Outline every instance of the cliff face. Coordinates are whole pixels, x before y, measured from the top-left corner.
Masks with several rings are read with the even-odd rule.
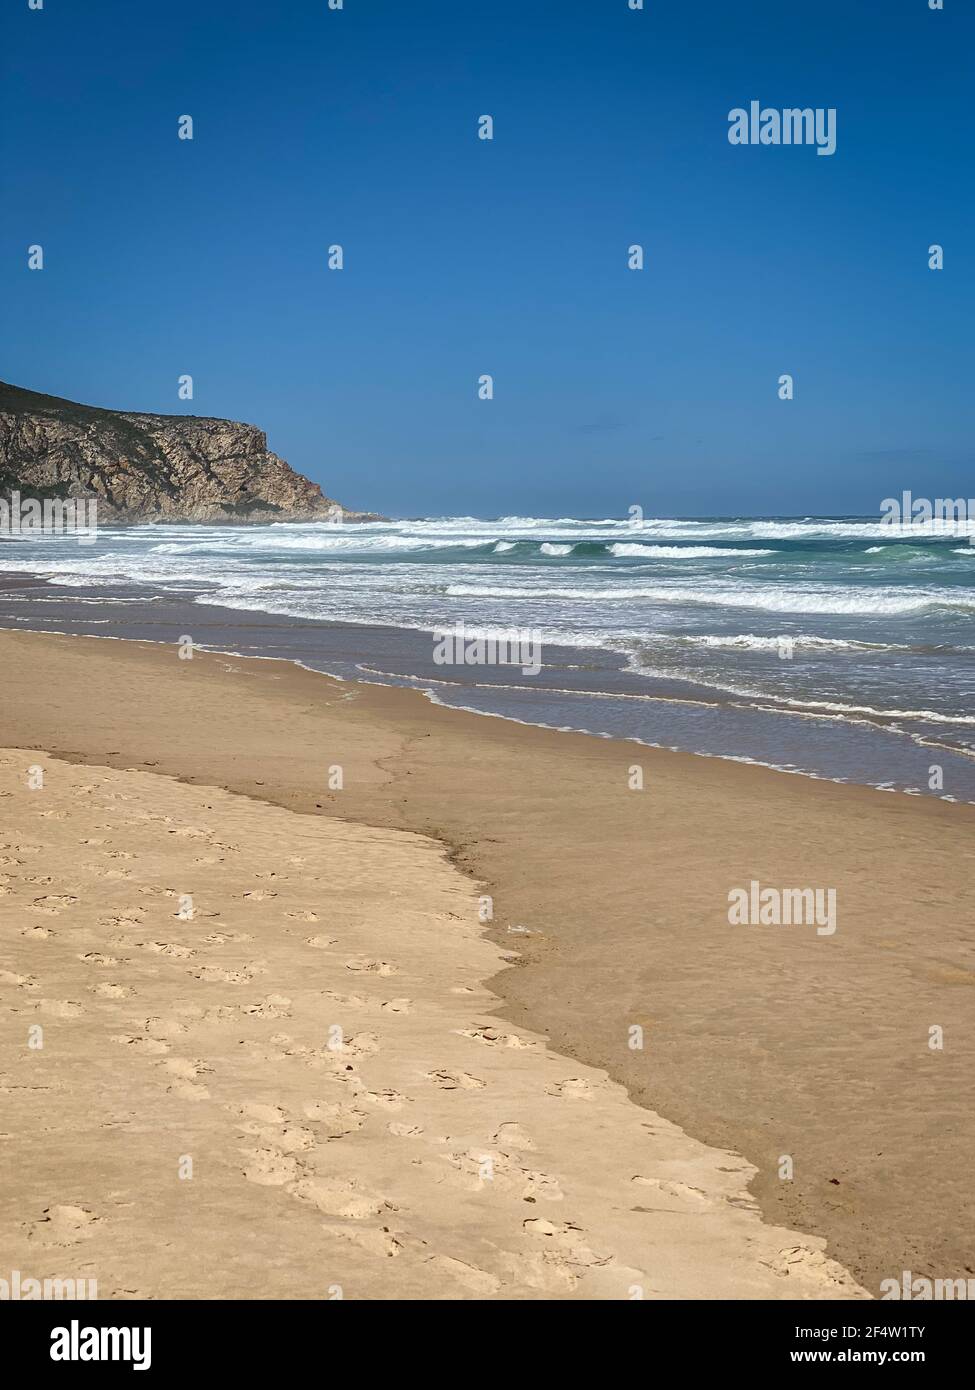
[[[24,496],[44,498],[97,498],[99,522],[193,521],[258,523],[276,520],[324,520],[336,514],[339,505],[322,495],[321,489],[267,449],[266,435],[254,426],[212,418],[127,413],[91,407],[0,383],[0,496],[8,497],[15,488]],[[344,513],[345,519],[364,519],[363,514]]]

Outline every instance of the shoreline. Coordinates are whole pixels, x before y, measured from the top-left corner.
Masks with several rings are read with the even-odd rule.
[[[964,1266],[972,1210],[962,1175],[972,1127],[964,1105],[972,1052],[962,997],[975,979],[963,926],[972,898],[965,885],[973,817],[968,807],[914,797],[872,796],[868,788],[776,774],[753,766],[646,748],[647,790],[638,795],[625,789],[634,744],[496,719],[492,724],[395,687],[348,683],[267,661],[202,654],[182,663],[164,645],[133,642],[76,650],[57,636],[3,631],[5,744],[48,748],[54,756],[102,766],[153,766],[192,785],[216,785],[288,808],[433,835],[496,900],[493,939],[519,951],[519,961],[488,983],[504,1000],[503,1017],[548,1035],[556,1051],[607,1071],[639,1101],[705,1143],[741,1153],[760,1170],[752,1188],[768,1221],[828,1238],[828,1252],[871,1290],[904,1268],[937,1275]],[[727,888],[750,878],[787,883],[838,883],[840,929],[830,941],[727,925]],[[343,791],[330,794],[295,745],[318,753],[321,768],[343,760],[349,771]],[[885,904],[877,904],[877,868],[899,839],[915,846],[894,856]],[[926,1019],[944,1026],[952,1045],[935,1060],[926,1048]],[[950,1120],[935,1167],[918,1135]],[[648,1036],[642,1055],[627,1048],[627,1030],[636,1023]],[[795,1181],[780,1182],[775,1165],[784,1153],[795,1158]],[[934,916],[940,936],[918,935],[917,923]],[[86,691],[88,710],[72,709],[71,686]],[[937,882],[942,896],[934,904],[917,888]],[[128,720],[111,710],[120,695]]]
[[[176,643],[183,632],[193,632],[208,650],[247,659],[289,659],[306,670],[343,680],[417,691],[434,704],[475,715],[492,716],[538,728],[630,742],[642,747],[749,765],[793,776],[975,805],[975,753],[944,731],[937,713],[874,710],[852,706],[846,709],[783,707],[771,696],[742,695],[732,688],[641,672],[621,648],[548,644],[541,683],[513,682],[504,666],[479,666],[477,680],[448,679],[430,659],[427,627],[291,617],[263,609],[237,608],[165,590],[128,593],[129,585],[75,588],[28,570],[0,573],[0,630],[120,637],[124,640]],[[943,768],[942,787],[931,788],[927,773],[933,756]],[[923,715],[935,721],[922,735],[909,721]],[[42,627],[30,610],[42,605],[49,625]]]

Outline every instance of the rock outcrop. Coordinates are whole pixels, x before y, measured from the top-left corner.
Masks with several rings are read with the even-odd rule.
[[[315,485],[267,449],[266,434],[251,425],[214,418],[144,414],[102,409],[0,383],[0,497],[9,498],[13,490],[36,498],[97,498],[99,522],[197,521],[247,523],[326,520],[341,514],[344,520],[373,519],[365,514],[344,512]]]

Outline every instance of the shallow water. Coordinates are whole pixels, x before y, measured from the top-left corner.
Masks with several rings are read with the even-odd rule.
[[[254,655],[283,655],[346,677],[420,686],[445,703],[555,727],[568,727],[725,757],[737,757],[824,777],[975,801],[975,552],[971,524],[899,527],[863,519],[749,519],[618,521],[456,518],[363,526],[279,525],[240,529],[188,525],[101,529],[93,546],[65,538],[28,540],[0,548],[0,573],[7,571],[3,624],[173,640],[187,632],[208,645]],[[431,629],[460,624],[470,633],[520,628],[541,642],[541,671],[527,676],[519,666],[436,664]],[[27,570],[48,582],[18,588],[15,575]]]

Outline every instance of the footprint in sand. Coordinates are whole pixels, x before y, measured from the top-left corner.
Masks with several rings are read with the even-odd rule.
[[[591,1084],[583,1078],[569,1078],[548,1088],[548,1094],[562,1098],[573,1100],[588,1101],[592,1099],[593,1090]]]
[[[310,910],[304,910],[302,911],[288,911],[284,914],[287,918],[309,922],[314,922],[319,921],[318,914]]]
[[[400,1238],[404,1233],[395,1233],[387,1226],[375,1228],[359,1228],[336,1224],[322,1223],[322,1230],[332,1237],[349,1242],[373,1255],[394,1258],[405,1248],[405,1241]]]
[[[79,954],[76,958],[87,964],[102,968],[113,968],[118,966],[123,963],[120,958],[105,955],[99,952],[88,952],[90,953]]]
[[[168,1093],[183,1099],[194,1101],[204,1101],[210,1098],[209,1089],[201,1083],[188,1082],[181,1079],[176,1079],[166,1088]]]
[[[177,959],[185,959],[192,958],[196,953],[191,948],[175,943],[155,941],[143,941],[135,944],[141,948],[156,954],[160,954]]]
[[[395,998],[382,1003],[380,1007],[383,1012],[398,1014],[407,1014],[411,1012],[413,1000],[406,998]]]
[[[284,1154],[274,1149],[263,1148],[243,1151],[246,1162],[243,1172],[246,1179],[263,1186],[282,1186],[296,1179],[298,1171],[297,1161],[293,1156]]]
[[[397,967],[390,962],[363,958],[354,958],[345,962],[345,968],[355,973],[373,973],[386,977],[396,973]]]
[[[7,984],[18,988],[33,989],[37,987],[34,977],[28,976],[5,970],[0,970],[0,984]]]
[[[472,1293],[482,1296],[488,1296],[499,1291],[502,1281],[494,1275],[449,1256],[435,1255],[425,1262],[449,1277],[462,1288]]]
[[[351,1105],[337,1104],[316,1101],[306,1103],[303,1107],[303,1112],[306,1118],[320,1127],[325,1139],[338,1139],[355,1132],[362,1128],[368,1118],[365,1112]]]
[[[494,1026],[486,1025],[480,1025],[469,1029],[453,1030],[457,1034],[485,1044],[525,1050],[536,1048],[537,1044],[532,1041],[523,1039],[517,1035],[504,1033]]]
[[[247,901],[262,901],[279,896],[276,892],[269,890],[253,890],[242,894],[243,899]]]
[[[108,982],[103,982],[88,987],[90,991],[101,997],[108,998],[129,998],[133,992],[129,986]]]
[[[523,1221],[523,1229],[526,1235],[539,1241],[550,1255],[555,1253],[559,1259],[582,1268],[608,1264],[612,1257],[596,1255],[585,1242],[585,1233],[572,1222],[554,1223],[543,1218],[531,1218]]]
[[[529,1202],[544,1201],[561,1201],[565,1198],[558,1179],[553,1176],[535,1170],[520,1169],[520,1180],[523,1184],[520,1194],[522,1200]]]
[[[542,1217],[524,1221],[523,1229],[531,1245],[537,1247],[528,1255],[503,1252],[502,1256],[512,1277],[520,1282],[543,1291],[571,1290],[588,1269],[609,1264],[613,1256],[599,1256],[589,1248],[580,1229],[571,1223],[552,1223]]]
[[[279,1129],[269,1126],[257,1132],[259,1137],[270,1140],[284,1153],[292,1154],[308,1152],[315,1147],[317,1141],[313,1131],[295,1124],[288,1123]]]
[[[161,1064],[170,1074],[182,1080],[194,1081],[202,1075],[212,1073],[213,1069],[210,1065],[202,1061],[185,1058],[172,1058]]]
[[[152,1016],[143,1021],[143,1029],[149,1036],[166,1040],[185,1035],[188,1031],[188,1027],[177,1018],[171,1017]]]
[[[258,970],[253,967],[246,967],[242,970],[229,970],[216,966],[204,965],[189,971],[193,978],[210,983],[245,984],[251,982],[256,974],[264,974],[264,970]]]
[[[344,1037],[341,1047],[327,1047],[326,1052],[343,1056],[361,1056],[374,1055],[380,1051],[380,1040],[373,1032],[363,1032]]]
[[[234,1007],[226,1005],[219,1005],[206,1009],[199,1017],[199,1021],[204,1024],[215,1024],[226,1023],[232,1020],[236,1021],[241,1011],[239,1007]]]
[[[320,949],[326,949],[337,943],[337,939],[322,935],[305,938],[305,944],[312,947]]]
[[[159,1055],[169,1051],[169,1044],[160,1040],[140,1034],[122,1034],[111,1036],[110,1041],[130,1048],[136,1052],[151,1055]]]
[[[245,1133],[264,1141],[268,1148],[284,1154],[295,1154],[309,1151],[315,1146],[316,1140],[312,1131],[289,1121],[280,1107],[257,1104],[248,1104],[237,1107],[227,1107],[239,1114],[238,1127]]]
[[[57,934],[50,929],[42,926],[34,926],[23,929],[20,933],[22,937],[37,939],[53,939]]]
[[[240,1006],[240,1012],[250,1017],[269,1018],[276,1019],[290,1016],[291,999],[285,996],[273,994],[267,996],[257,1004],[244,1005]]]
[[[65,1247],[74,1245],[92,1234],[91,1228],[99,1219],[91,1210],[79,1206],[65,1205],[54,1205],[44,1210],[40,1219],[27,1227],[28,1238],[41,1244]]]
[[[44,1000],[38,1001],[37,1007],[40,1011],[53,1016],[66,1019],[78,1017],[85,1012],[81,1004],[73,1001],[59,1000]]]
[[[348,995],[329,990],[323,990],[323,996],[343,1006],[353,1008],[366,1007],[370,1001],[365,997],[357,995]]]
[[[442,1154],[438,1156],[452,1168],[455,1181],[468,1190],[481,1191],[493,1188],[514,1193],[522,1200],[528,1202],[563,1200],[564,1194],[557,1179],[545,1173],[523,1168],[512,1162],[509,1155],[500,1151],[471,1149],[464,1152]]]
[[[363,1189],[355,1179],[335,1179],[315,1176],[300,1178],[289,1191],[298,1199],[312,1204],[320,1211],[328,1215],[349,1219],[360,1220],[379,1215],[384,1210],[396,1210],[384,1197]]]
[[[278,1055],[310,1057],[319,1055],[318,1053],[306,1045],[298,1042],[292,1036],[281,1033],[275,1033],[269,1040],[271,1047],[277,1051]]]
[[[710,1205],[710,1200],[704,1190],[676,1181],[669,1181],[651,1177],[636,1175],[631,1179],[633,1183],[643,1187],[650,1188],[664,1196],[676,1199],[680,1202],[702,1203]]]
[[[116,915],[99,918],[99,925],[109,928],[124,929],[138,928],[144,925],[143,920],[146,915],[146,909],[138,906],[125,909],[125,915]]]
[[[483,1088],[486,1083],[470,1074],[462,1071],[442,1069],[423,1074],[429,1080],[440,1089],[446,1090],[463,1089],[469,1090]]]
[[[760,1261],[779,1276],[785,1278],[793,1274],[812,1275],[821,1279],[825,1277],[826,1281],[834,1287],[842,1287],[848,1282],[846,1272],[832,1261],[824,1252],[799,1245],[782,1249],[771,1261]]]
[[[212,1071],[212,1067],[202,1062],[179,1058],[163,1061],[162,1066],[174,1079],[171,1085],[166,1088],[168,1092],[189,1100],[200,1101],[209,1099],[210,1093],[206,1085],[198,1081],[199,1077]]]
[[[396,1137],[412,1138],[421,1136],[424,1132],[422,1126],[416,1125],[412,1125],[401,1122],[390,1122],[387,1126],[388,1132]]]
[[[274,1125],[284,1125],[288,1119],[287,1112],[281,1107],[274,1104],[255,1102],[248,1102],[238,1106],[227,1106],[231,1111],[241,1117],[258,1122],[263,1126]]]
[[[36,899],[28,906],[28,910],[39,912],[50,915],[57,915],[65,908],[78,902],[78,898],[71,895],[46,895]]]
[[[376,1108],[394,1112],[402,1109],[404,1105],[412,1103],[411,1098],[391,1088],[386,1088],[376,1091],[364,1090],[356,1094],[356,1100],[376,1107]]]
[[[501,1125],[492,1137],[492,1141],[507,1149],[522,1150],[532,1150],[537,1146],[521,1125],[515,1122],[506,1122]]]

